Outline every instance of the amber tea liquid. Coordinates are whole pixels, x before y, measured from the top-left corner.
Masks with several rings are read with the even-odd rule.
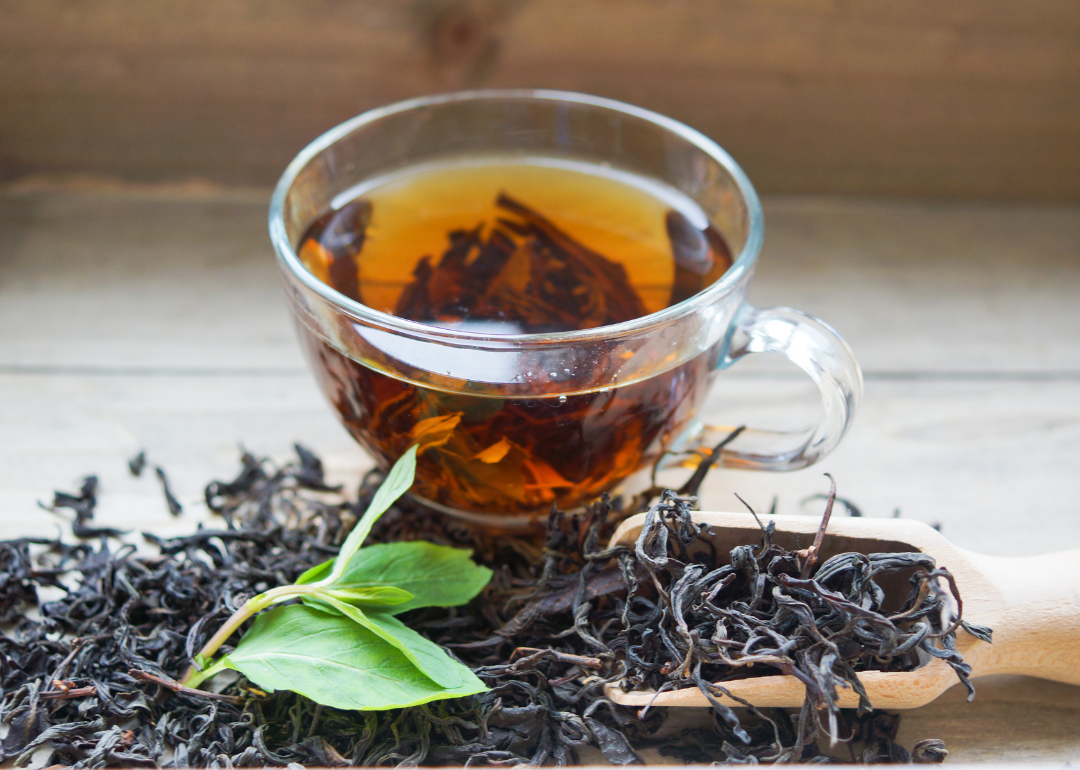
[[[410,169],[366,184],[334,201],[336,207],[310,225],[297,250],[304,264],[320,280],[373,309],[434,326],[496,334],[549,334],[611,325],[652,313],[691,297],[720,278],[732,263],[725,241],[689,199],[642,178],[596,166],[548,159],[475,158]],[[688,423],[709,384],[714,350],[639,381],[560,395],[554,386],[526,399],[485,394],[480,386],[463,393],[387,375],[346,356],[302,327],[301,340],[324,389],[351,434],[386,466],[416,442],[421,446],[414,494],[452,510],[485,515],[545,513],[553,503],[564,509],[578,508],[657,458],[664,445]]]

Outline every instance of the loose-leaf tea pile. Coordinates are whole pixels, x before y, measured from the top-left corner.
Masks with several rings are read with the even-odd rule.
[[[365,511],[376,507],[382,475],[369,474],[354,501],[327,487],[318,458],[298,446],[298,460],[279,467],[246,453],[237,479],[208,485],[206,503],[222,517],[223,526],[176,538],[146,537],[159,552],[147,557],[113,541],[116,532],[91,528],[97,483],[89,478],[78,495],[57,494],[53,507],[74,510],[81,543],[27,538],[0,543],[0,708],[9,730],[0,747],[5,759],[24,766],[42,748],[48,763],[84,767],[347,765],[574,764],[596,749],[613,764],[639,763],[641,750],[655,748],[689,762],[823,761],[816,728],[841,738],[839,757],[870,762],[940,761],[945,753],[940,741],[923,741],[910,753],[894,741],[898,718],[871,710],[837,710],[829,698],[840,682],[857,683],[856,671],[871,667],[912,665],[914,649],[947,658],[964,679],[966,672],[951,643],[959,618],[948,622],[934,564],[908,561],[920,573],[899,617],[882,615],[874,570],[895,568],[898,555],[834,557],[803,574],[812,557],[775,546],[765,526],[761,543],[713,554],[691,518],[692,501],[667,492],[655,504],[637,547],[604,547],[623,511],[604,499],[579,518],[553,511],[544,535],[493,537],[401,498],[376,522],[367,539],[380,544],[357,549],[351,559],[326,562],[366,539],[357,523]],[[328,707],[292,691],[267,692],[250,663],[264,652],[244,645],[260,638],[259,623],[285,629],[295,650],[309,652],[317,643],[303,634],[308,613],[320,613],[319,624],[357,622],[304,603],[281,604],[258,615],[220,647],[245,675],[211,693],[177,681],[222,625],[251,599],[281,586],[314,585],[336,573],[330,584],[350,585],[352,569],[387,575],[368,588],[392,586],[382,597],[395,636],[406,627],[467,667],[488,689],[469,696],[374,712]],[[618,707],[603,695],[605,685],[700,688],[709,694],[723,691],[714,681],[744,671],[749,658],[761,659],[808,682],[808,700],[801,711],[713,708],[711,725],[681,731],[664,725],[665,711]],[[461,607],[451,600],[415,601],[440,567],[433,562],[397,562],[392,551],[425,540],[424,548],[467,549],[494,574],[479,596]],[[375,616],[379,591],[370,591],[364,615]],[[38,593],[47,589],[60,598],[43,602]]]

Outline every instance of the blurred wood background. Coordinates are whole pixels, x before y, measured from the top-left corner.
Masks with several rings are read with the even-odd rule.
[[[626,100],[673,116],[708,133],[731,152],[765,193],[822,193],[984,197],[1056,201],[1080,199],[1080,4],[1073,0],[691,0],[664,2],[657,0],[192,0],[148,3],[143,0],[3,0],[0,11],[0,181],[83,177],[268,186],[303,145],[328,128],[368,108],[415,95],[471,87],[540,87],[576,90]]]

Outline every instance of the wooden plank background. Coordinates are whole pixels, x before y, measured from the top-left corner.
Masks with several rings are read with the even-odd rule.
[[[293,154],[320,132],[367,108],[415,95],[475,86],[563,88],[614,97],[667,113],[707,132],[732,152],[764,192],[808,192],[1074,200],[1080,198],[1080,4],[1072,0],[680,0],[301,0],[190,0],[157,4],[137,0],[3,0],[0,4],[0,180],[88,175],[136,180],[198,180],[230,184],[271,184]]]
[[[778,496],[781,513],[798,513],[805,497],[828,489],[821,472],[832,471],[844,493],[872,516],[889,517],[897,507],[905,516],[943,524],[945,534],[962,547],[997,555],[1041,553],[1058,543],[1080,541],[1080,490],[1075,471],[1080,455],[1080,251],[1080,208],[765,198],[768,234],[749,298],[759,306],[786,304],[822,316],[848,339],[867,376],[866,399],[850,433],[832,455],[811,468],[781,475],[729,470],[712,474],[703,492],[702,507],[729,511],[735,491],[763,510]],[[35,512],[34,500],[85,472],[100,472],[116,483],[148,526],[171,526],[154,482],[125,480],[124,460],[144,446],[169,469],[184,500],[198,501],[203,483],[233,471],[238,443],[281,457],[297,439],[326,455],[329,468],[352,481],[369,461],[336,421],[316,388],[299,352],[266,233],[264,194],[188,195],[133,190],[113,193],[9,193],[0,200],[0,358],[0,510]],[[754,355],[720,377],[703,416],[710,422],[781,429],[804,425],[816,415],[818,397],[808,379],[788,363]],[[56,521],[40,512],[36,516],[0,515],[0,537],[25,534],[30,523],[51,533]]]
[[[197,194],[133,188],[114,192],[0,192],[0,538],[56,532],[62,519],[36,506],[56,488],[72,490],[87,472],[101,476],[98,524],[165,535],[190,533],[199,521],[215,523],[200,496],[208,479],[232,477],[238,469],[238,445],[284,460],[297,439],[323,455],[331,479],[353,487],[371,462],[338,424],[301,360],[277,277],[265,225],[266,193]],[[905,517],[940,523],[944,534],[959,546],[999,555],[1043,553],[1074,546],[1080,538],[1080,500],[1076,470],[1080,452],[1080,309],[1074,299],[1080,277],[1080,207],[765,198],[768,235],[750,297],[757,304],[787,303],[822,315],[848,337],[867,372],[866,400],[850,434],[833,454],[814,467],[785,475],[716,470],[702,491],[704,508],[737,510],[736,491],[762,510],[777,496],[780,512],[819,514],[822,502],[802,500],[826,489],[825,470],[868,516],[887,517],[898,507]],[[952,762],[1080,762],[1080,687],[1012,676],[978,679],[976,701],[965,703],[961,687],[903,716],[900,739],[906,746],[929,736],[945,739]],[[784,427],[817,405],[804,376],[747,361],[724,373],[708,405],[712,418]],[[131,478],[125,461],[144,447],[152,463],[164,466],[186,510],[172,518],[153,474]],[[674,717],[679,726],[705,716],[683,712]]]

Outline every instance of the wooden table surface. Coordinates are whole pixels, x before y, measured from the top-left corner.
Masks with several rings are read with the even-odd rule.
[[[236,473],[239,446],[282,459],[297,440],[322,454],[333,479],[353,483],[370,462],[335,421],[304,366],[291,328],[265,228],[268,192],[154,188],[50,190],[21,188],[0,195],[0,537],[56,532],[59,520],[36,505],[56,488],[71,489],[89,472],[101,476],[100,524],[177,533],[191,530],[207,513],[199,502],[205,482]],[[867,396],[850,434],[834,454],[812,469],[779,476],[720,470],[704,486],[702,508],[731,510],[736,490],[761,509],[776,497],[779,512],[818,513],[821,503],[802,500],[827,489],[826,470],[867,516],[900,515],[940,524],[944,534],[961,547],[992,554],[1035,554],[1074,546],[1080,538],[1080,207],[800,198],[766,198],[766,243],[750,297],[758,306],[787,305],[821,316],[847,337],[865,370]],[[1080,688],[1019,677],[979,679],[973,704],[955,687],[937,702],[904,715],[902,741],[938,736],[947,742],[951,761],[1080,761]],[[811,419],[817,406],[812,387],[785,362],[744,363],[724,374],[707,409],[709,421],[782,427]],[[169,517],[156,479],[130,477],[125,461],[142,449],[167,470],[186,511],[178,520]]]

